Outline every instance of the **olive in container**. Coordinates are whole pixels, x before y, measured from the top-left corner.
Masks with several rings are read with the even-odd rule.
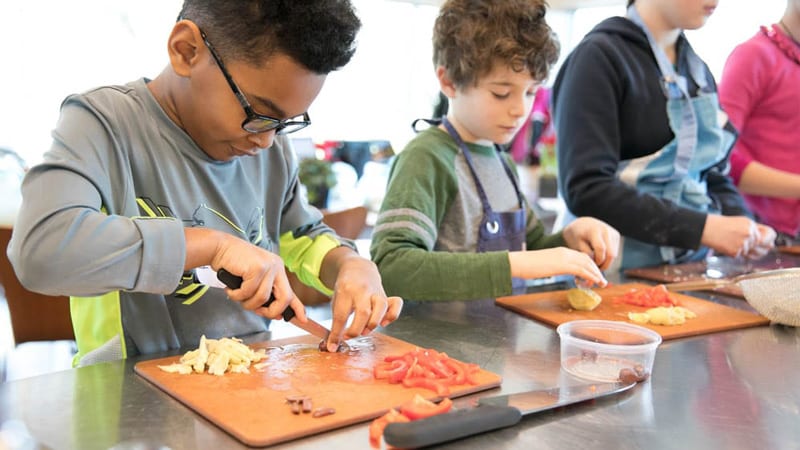
[[[561,324],[556,328],[560,339],[561,367],[568,373],[577,377],[594,381],[612,382],[617,381],[645,381],[651,374],[657,347],[662,341],[661,335],[647,328],[623,322],[602,320],[576,320]]]

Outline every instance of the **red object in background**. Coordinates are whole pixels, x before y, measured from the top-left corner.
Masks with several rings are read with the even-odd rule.
[[[325,160],[330,161],[333,159],[336,149],[341,146],[341,141],[332,141],[328,140],[321,143],[315,143],[315,147],[325,155],[322,159]]]

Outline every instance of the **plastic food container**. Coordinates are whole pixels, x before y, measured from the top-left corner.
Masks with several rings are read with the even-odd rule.
[[[617,321],[595,320],[576,320],[559,325],[557,329],[561,343],[561,366],[566,372],[578,377],[595,381],[613,382],[621,379],[621,374],[631,374],[631,371],[639,376],[639,380],[647,379],[652,371],[656,350],[662,339],[659,334],[645,327]]]

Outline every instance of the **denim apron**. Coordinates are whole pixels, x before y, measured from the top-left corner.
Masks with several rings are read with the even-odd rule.
[[[717,94],[708,88],[704,64],[691,48],[687,48],[687,56],[690,75],[698,87],[698,95],[692,99],[688,91],[688,84],[685,77],[678,75],[665,53],[656,43],[633,5],[628,10],[627,17],[645,32],[661,72],[664,93],[667,99],[667,112],[670,127],[675,135],[674,139],[654,154],[622,162],[617,169],[616,177],[624,183],[635,188],[640,192],[671,201],[680,206],[703,212],[717,212],[708,195],[706,181],[701,177],[704,171],[724,160],[735,138],[733,134],[723,129],[724,123]],[[649,244],[629,238],[623,239],[620,265],[622,269],[670,263],[680,263],[704,259],[708,252],[706,247],[695,250]]]
[[[481,201],[483,212],[479,228],[477,247],[477,252],[502,251],[520,251],[526,249],[526,214],[525,203],[516,180],[510,168],[503,158],[498,155],[500,161],[515,190],[519,205],[519,209],[507,212],[497,212],[493,211],[480,181],[475,170],[470,151],[456,130],[447,119],[443,118],[442,123],[447,131],[457,144],[463,154],[468,167],[475,183],[477,191]],[[516,290],[525,287],[525,280],[520,278],[512,278],[512,288]]]

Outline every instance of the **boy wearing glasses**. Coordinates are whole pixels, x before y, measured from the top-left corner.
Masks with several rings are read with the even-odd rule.
[[[617,254],[619,234],[603,222],[590,218],[579,219],[560,233],[547,236],[520,191],[510,156],[497,152],[497,145],[508,143],[526,121],[538,87],[557,58],[559,48],[545,19],[545,2],[540,0],[451,0],[444,3],[434,26],[434,62],[441,89],[449,100],[449,111],[438,126],[424,130],[400,153],[391,172],[387,191],[374,232],[371,253],[381,272],[388,293],[418,300],[467,300],[509,295],[527,279],[569,274],[597,285],[607,284],[600,270],[608,267]]]
[[[335,350],[343,338],[364,334],[399,317],[402,299],[386,297],[376,268],[321,222],[321,213],[307,204],[298,190],[297,160],[285,135],[311,123],[306,111],[322,87],[328,73],[345,65],[354,53],[354,40],[360,24],[348,0],[319,0],[307,2],[186,0],[168,40],[169,65],[153,80],[141,79],[125,85],[102,87],[64,100],[52,145],[43,163],[31,169],[23,184],[23,202],[8,252],[19,278],[27,288],[44,293],[71,295],[79,365],[195,346],[204,333],[207,337],[244,336],[262,332],[288,307],[304,322],[306,312],[287,281],[284,265],[306,283],[333,295],[333,324],[326,348]],[[199,281],[194,269],[204,266],[225,270],[244,279],[239,289],[212,289]],[[272,293],[276,300],[268,307],[262,306]]]

